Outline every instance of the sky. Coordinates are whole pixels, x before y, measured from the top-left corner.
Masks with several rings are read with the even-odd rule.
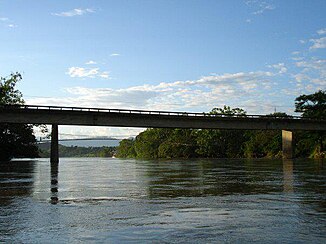
[[[326,90],[326,0],[320,0],[185,0],[67,0],[63,1],[41,0],[0,0],[0,76],[5,77],[18,70],[23,76],[23,80],[17,86],[22,93],[27,104],[94,107],[202,112],[206,112],[215,107],[231,106],[243,108],[249,114],[267,114],[275,111],[294,114],[294,100],[299,95],[313,93],[321,89]],[[109,136],[133,136],[143,129],[127,128],[60,126],[61,138],[72,135]]]

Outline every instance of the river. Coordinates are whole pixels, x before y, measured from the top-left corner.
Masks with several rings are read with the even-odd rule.
[[[25,160],[17,160],[7,163],[0,163],[0,242],[21,243],[109,243],[133,242],[164,243],[251,242],[276,243],[326,243],[326,175],[325,162],[308,160],[225,160],[221,159],[209,160],[171,160],[161,161],[125,160],[105,158],[60,158],[59,171],[52,168],[52,183],[49,159]]]

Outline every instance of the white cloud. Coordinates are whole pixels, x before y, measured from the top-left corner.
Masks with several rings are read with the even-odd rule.
[[[5,17],[0,17],[0,21],[6,22],[4,21],[9,21],[9,18]]]
[[[3,22],[4,24],[4,26],[11,28],[15,28],[18,26],[12,22],[9,18],[5,17],[0,17],[0,22]]]
[[[297,55],[301,53],[298,51],[294,51],[290,54],[295,55]]]
[[[119,56],[121,55],[117,53],[113,53],[110,55],[111,57],[115,56]]]
[[[281,74],[285,73],[287,72],[287,68],[286,68],[284,63],[277,63],[279,64],[268,65],[267,67],[276,69],[277,71],[278,69],[278,73]]]
[[[310,59],[312,60],[305,61],[301,61],[296,63],[296,66],[299,67],[304,68],[304,72],[311,71],[318,71],[322,77],[326,78],[326,60],[322,59]]]
[[[94,78],[98,77],[106,79],[109,79],[109,72],[107,71],[103,71],[101,72],[99,68],[92,68],[74,67],[70,67],[67,72],[67,74],[71,77],[76,78]]]
[[[65,89],[69,96],[65,99],[45,98],[32,99],[31,103],[36,104],[46,104],[70,106],[103,107],[122,108],[166,110],[188,110],[207,111],[216,106],[221,106],[232,103],[238,104],[242,101],[250,98],[261,99],[261,94],[275,85],[271,80],[276,74],[271,72],[259,71],[251,72],[228,73],[219,75],[203,76],[196,80],[190,80],[170,82],[162,82],[155,85],[146,84],[139,86],[133,86],[121,89],[105,88],[72,87]],[[78,67],[73,67],[69,70],[69,74],[74,77],[106,77],[107,73],[101,72],[97,69],[86,69]],[[264,99],[259,103],[264,103]]]
[[[89,65],[96,64],[98,63],[92,60],[89,61],[84,64]]]
[[[106,79],[109,79],[109,72],[107,71],[105,71],[101,73],[100,72],[99,77]]]
[[[304,40],[300,40],[298,41],[302,44],[305,44],[307,42]]]
[[[275,9],[275,6],[268,1],[267,1],[250,0],[245,2],[247,6],[248,6],[253,9],[253,10],[252,14],[257,15],[261,15],[266,11],[270,11]]]
[[[310,79],[309,76],[305,75],[307,74],[300,73],[299,74],[295,74],[294,77],[296,81],[300,83],[306,80]]]
[[[253,13],[253,14],[258,15],[260,15],[264,13],[265,11],[269,10],[273,10],[276,8],[272,5],[268,4],[265,5],[264,3],[262,6],[261,4],[261,8],[254,12]]]
[[[98,73],[99,68],[88,69],[80,67],[70,67],[67,73],[68,74],[72,77],[85,77],[94,78]]]
[[[321,37],[323,38],[315,39],[310,39],[310,42],[313,42],[313,45],[309,48],[312,49],[317,49],[326,48],[326,37]]]
[[[310,83],[309,86],[312,83],[317,85],[326,86],[326,60],[320,59],[313,59],[309,60],[305,60],[297,62],[296,61],[296,66],[302,70],[298,73],[294,75],[294,79],[295,78],[297,82],[303,82]]]
[[[304,59],[303,57],[292,57],[291,59],[295,61],[300,61]]]
[[[69,11],[57,13],[52,13],[52,15],[57,16],[64,17],[68,17],[79,16],[83,15],[87,13],[93,13],[96,11],[90,8],[83,9],[79,8],[75,8],[75,9]]]
[[[320,35],[322,35],[326,34],[326,28],[324,28],[319,30],[316,32]]]

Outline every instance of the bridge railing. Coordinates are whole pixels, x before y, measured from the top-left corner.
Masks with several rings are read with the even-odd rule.
[[[209,113],[187,112],[183,112],[161,111],[135,110],[121,109],[97,108],[77,107],[69,107],[55,106],[33,105],[0,105],[0,109],[6,109],[10,110],[17,109],[42,110],[59,111],[75,111],[86,112],[119,113],[137,114],[152,115],[156,115],[179,116],[184,116],[207,117],[225,117],[248,118],[259,118],[274,119],[272,118],[279,119],[311,119],[315,120],[317,118],[309,118],[297,116],[291,116],[293,115],[285,116],[263,115],[234,115],[219,113],[213,114]]]

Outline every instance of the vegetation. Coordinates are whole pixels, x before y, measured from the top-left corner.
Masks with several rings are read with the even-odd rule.
[[[117,149],[117,157],[126,158],[193,158],[197,157],[212,158],[259,158],[263,157],[276,158],[282,157],[282,140],[281,131],[273,130],[229,130],[207,129],[165,129],[148,129],[140,134],[133,140],[122,140]],[[295,157],[325,157],[324,147],[325,141],[324,133],[319,132],[295,132],[295,150]],[[326,119],[326,95],[325,91],[319,91],[310,95],[303,95],[296,98],[296,112],[301,112],[303,117],[309,117],[321,119]],[[232,108],[225,106],[222,108],[215,108],[209,113],[219,116],[219,114],[228,115],[246,116],[246,112],[239,108]],[[284,113],[274,113],[266,116],[277,117],[291,117]]]
[[[296,98],[295,103],[295,112],[301,112],[303,117],[306,117],[320,119],[326,119],[326,90],[321,92],[321,90],[313,94],[307,95],[302,95]],[[298,156],[302,156],[306,153],[310,153],[310,157],[319,158],[326,158],[326,154],[324,150],[325,138],[325,131],[320,131],[316,132],[302,132],[298,133],[298,138],[296,146]]]
[[[59,144],[59,153],[60,157],[113,157],[116,151],[116,147],[85,147],[69,146],[71,147],[64,146]],[[40,157],[42,157],[46,158],[50,157],[50,143],[43,143],[38,145],[39,149]]]
[[[14,157],[38,157],[38,149],[36,145],[36,140],[33,134],[33,126],[24,124],[14,124],[0,123],[0,161],[4,161],[9,160]],[[0,77],[0,105],[20,105],[24,103],[21,92],[15,88],[16,84],[23,78],[19,73],[13,73],[8,77]]]

